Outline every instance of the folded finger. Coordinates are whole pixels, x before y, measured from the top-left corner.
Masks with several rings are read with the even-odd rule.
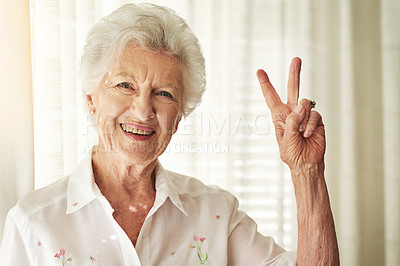
[[[285,135],[287,134],[294,135],[298,134],[299,128],[301,124],[305,117],[305,110],[303,106],[299,104],[293,109],[292,113],[289,114],[286,119],[285,128]]]
[[[304,119],[300,125],[299,130],[300,132],[304,132],[304,131],[306,128],[307,123],[310,115],[311,109],[311,105],[310,100],[304,98],[298,103],[304,107],[305,114]]]
[[[316,111],[311,111],[310,116],[307,123],[303,136],[306,138],[310,137],[315,131],[318,126],[322,125],[322,118],[320,114]]]

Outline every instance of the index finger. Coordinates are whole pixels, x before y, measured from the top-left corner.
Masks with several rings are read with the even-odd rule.
[[[282,102],[279,96],[273,86],[269,80],[268,76],[264,70],[260,69],[257,72],[257,77],[259,81],[262,92],[265,100],[268,106],[271,111],[272,112],[275,107],[281,104],[282,104]]]

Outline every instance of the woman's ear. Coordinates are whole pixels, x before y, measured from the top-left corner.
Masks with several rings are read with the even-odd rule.
[[[88,106],[89,113],[92,115],[95,113],[95,107],[93,101],[92,94],[86,94],[86,98]]]

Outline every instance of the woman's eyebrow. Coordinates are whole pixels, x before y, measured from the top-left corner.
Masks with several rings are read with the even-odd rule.
[[[134,76],[131,75],[126,73],[127,72],[117,72],[119,73],[115,74],[116,78],[118,76],[122,76],[128,78],[137,83],[137,81]],[[174,84],[170,83],[165,83],[158,86],[156,87],[159,88],[172,88],[177,91],[178,91],[178,86],[177,88]]]
[[[165,83],[167,84],[163,84],[157,87],[160,88],[167,88],[165,87],[169,88],[172,88],[176,90],[177,92],[178,90],[178,88],[174,85],[170,83]]]
[[[131,75],[124,72],[119,72],[114,76],[122,76],[130,79],[134,81],[134,82],[138,82],[137,81],[134,76]]]

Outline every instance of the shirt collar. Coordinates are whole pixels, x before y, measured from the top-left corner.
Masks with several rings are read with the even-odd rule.
[[[169,198],[174,205],[183,213],[187,216],[189,216],[188,215],[185,210],[181,201],[176,187],[173,181],[173,180],[169,174],[163,167],[159,161],[157,162],[156,171],[156,198],[154,206],[158,203],[163,203],[168,196]],[[159,205],[157,208],[158,209]]]
[[[98,196],[102,196],[101,192],[94,180],[94,177],[92,167],[92,152],[93,148],[91,148],[71,174],[69,178],[67,192],[67,209],[66,214],[70,214],[82,208],[93,200]],[[168,172],[163,167],[158,160],[156,167],[156,197],[153,208],[149,212],[148,217],[155,213],[159,207],[161,207],[168,197],[174,205],[183,213],[187,216],[186,212],[184,209],[175,185]]]

